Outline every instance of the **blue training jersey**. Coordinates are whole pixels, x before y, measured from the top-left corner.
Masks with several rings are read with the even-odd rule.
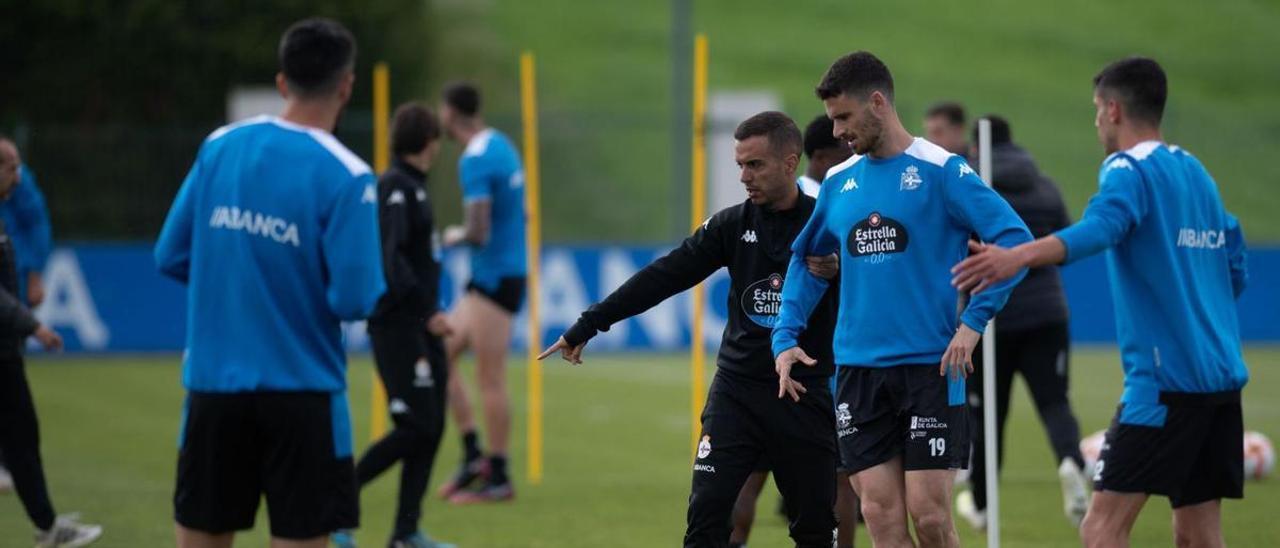
[[[1148,141],[1108,157],[1100,169],[1098,193],[1091,199],[1081,221],[1055,234],[1065,245],[1067,263],[1106,250],[1125,379],[1123,422],[1156,426],[1163,424],[1165,409],[1158,404],[1160,392],[1207,393],[1242,389],[1249,377],[1242,357],[1235,298],[1246,284],[1245,247],[1238,220],[1224,210],[1214,179],[1196,158],[1180,148],[1155,141]]]
[[[503,277],[523,277],[526,273],[526,260],[524,174],[520,159],[512,142],[503,134],[491,128],[486,128],[469,141],[459,161],[459,174],[464,202],[469,203],[478,200],[490,200],[490,232],[487,244],[471,247],[471,282],[486,290],[496,290]]]
[[[796,345],[797,337],[828,282],[809,274],[802,257],[840,252],[839,312],[834,338],[835,363],[842,366],[885,367],[903,364],[938,364],[957,328],[958,291],[951,285],[950,268],[967,255],[969,234],[976,233],[985,241],[1011,247],[1032,240],[1029,230],[1005,200],[985,185],[962,158],[918,137],[905,152],[891,158],[853,157],[828,171],[813,216],[795,241],[777,326],[772,334],[774,355]],[[958,319],[980,333],[1024,275],[1025,270],[1016,277],[996,285],[972,298]]]
[[[173,203],[154,250],[159,271],[187,285],[187,327],[183,382],[188,390],[204,392],[303,391],[345,391],[345,358],[340,321],[366,318],[385,289],[380,252],[376,184],[369,166],[325,131],[296,125],[278,118],[262,116],[219,129],[207,137]]]
[[[0,203],[0,218],[14,246],[18,279],[18,296],[25,304],[27,279],[31,272],[41,273],[44,269],[52,248],[52,238],[49,214],[44,197],[37,183],[35,175],[26,165],[19,165],[20,183],[14,187],[8,200]]]

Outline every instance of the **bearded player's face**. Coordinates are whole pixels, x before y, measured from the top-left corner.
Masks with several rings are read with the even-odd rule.
[[[875,111],[876,102],[879,92],[873,92],[864,101],[846,94],[822,100],[828,117],[833,121],[833,134],[835,138],[849,144],[855,155],[867,154],[874,150],[880,142],[883,129],[882,121]]]

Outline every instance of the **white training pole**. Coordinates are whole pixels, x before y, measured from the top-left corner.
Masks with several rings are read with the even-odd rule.
[[[997,405],[996,388],[996,358],[995,321],[993,318],[987,325],[983,335],[983,421],[987,503],[986,509],[987,519],[987,548],[996,548],[1000,547],[998,468],[996,409]],[[989,119],[978,119],[979,153],[979,176],[990,186],[992,182],[991,125]]]

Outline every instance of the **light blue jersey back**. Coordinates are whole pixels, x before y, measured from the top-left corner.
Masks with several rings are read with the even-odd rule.
[[[485,245],[473,247],[471,251],[471,281],[483,289],[490,291],[496,290],[501,279],[505,277],[523,277],[526,272],[526,262],[524,172],[514,145],[505,135],[491,128],[486,128],[471,139],[459,161],[459,173],[464,201],[489,200],[491,204],[491,220],[489,240]]]
[[[1065,245],[1069,262],[1106,250],[1125,377],[1123,423],[1163,425],[1165,407],[1158,405],[1160,391],[1202,393],[1239,390],[1249,379],[1241,351],[1235,299],[1246,283],[1245,248],[1239,222],[1224,210],[1215,182],[1197,158],[1179,148],[1152,140],[1107,157],[1100,170],[1100,190],[1091,200],[1080,222],[1055,234]]]
[[[381,267],[375,183],[370,168],[326,131],[295,125],[275,117],[259,117],[214,131],[205,141],[172,206],[154,250],[160,272],[187,284],[187,329],[183,381],[188,390],[206,392],[289,391],[340,391],[345,389],[345,359],[339,322],[367,317],[386,288]]]
[[[881,159],[857,155],[831,169],[821,187],[818,203],[811,219],[795,241],[773,345],[775,354],[796,345],[796,335],[803,329],[814,304],[828,284],[808,272],[802,257],[840,252],[839,316],[834,336],[835,360],[841,366],[880,367],[914,364],[938,364],[960,321],[981,333],[1025,272],[972,298],[957,318],[958,291],[951,285],[950,268],[967,255],[969,234],[976,233],[985,241],[1008,247],[1032,240],[1029,230],[1005,200],[985,185],[962,158],[919,137],[902,155]],[[959,386],[955,398],[963,395],[963,383],[952,383]]]

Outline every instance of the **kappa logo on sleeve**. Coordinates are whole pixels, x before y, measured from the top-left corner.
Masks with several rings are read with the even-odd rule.
[[[377,195],[375,187],[371,184],[366,184],[360,203],[369,204],[375,204],[377,201]]]
[[[967,162],[961,161],[959,167],[959,176],[963,177],[966,175],[977,175],[975,171],[971,168]]]
[[[840,193],[845,193],[845,192],[859,188],[856,180],[851,176],[843,185],[840,190]]]
[[[390,206],[391,205],[403,204],[405,201],[405,197],[402,191],[396,190],[390,194],[386,203]]]

